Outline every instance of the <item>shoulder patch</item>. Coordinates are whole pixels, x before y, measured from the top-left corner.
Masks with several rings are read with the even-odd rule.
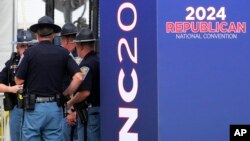
[[[81,67],[80,69],[82,73],[83,77],[84,80],[87,75],[89,71],[89,67],[83,66],[85,67]]]

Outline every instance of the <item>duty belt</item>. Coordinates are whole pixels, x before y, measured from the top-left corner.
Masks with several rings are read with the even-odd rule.
[[[36,103],[40,103],[51,102],[55,102],[56,101],[55,97],[36,97]]]

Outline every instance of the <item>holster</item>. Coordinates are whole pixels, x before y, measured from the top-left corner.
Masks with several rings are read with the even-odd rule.
[[[67,102],[70,98],[66,96],[65,96],[62,94],[57,94],[56,96],[56,100],[58,107],[62,107],[63,109],[63,116],[66,117],[68,113],[67,112]]]
[[[56,100],[58,107],[64,106],[64,105],[69,99],[69,97],[67,97],[62,94],[56,94]]]
[[[24,108],[27,110],[31,110],[31,111],[35,109],[36,97],[36,95],[34,94],[25,94],[23,97]]]
[[[75,110],[81,122],[84,123],[88,121],[88,108],[87,110],[88,106],[88,105],[86,101],[83,101],[83,102],[75,104],[74,107]]]
[[[23,110],[24,106],[24,97],[23,99],[24,94],[22,89],[20,89],[19,91],[18,89],[17,96],[17,106],[18,108],[22,108]]]
[[[82,124],[83,123],[84,123],[88,121],[88,113],[87,109],[79,109],[77,110],[76,111],[76,112]]]
[[[12,94],[8,94],[10,93],[6,94],[8,93],[4,94],[5,96],[5,98],[3,100],[4,109],[5,111],[9,111],[13,109],[15,105],[12,98],[11,99],[11,95],[14,95]]]

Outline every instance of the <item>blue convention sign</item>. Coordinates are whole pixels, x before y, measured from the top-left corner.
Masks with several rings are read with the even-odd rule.
[[[100,1],[100,37],[101,77],[101,134],[102,140],[107,141],[144,141],[149,140],[154,141],[158,140],[157,107],[157,67],[156,54],[157,50],[156,41],[156,5],[154,1],[149,2],[141,1],[119,1]]]
[[[181,0],[177,1],[169,0],[145,1],[121,1],[100,1],[100,21],[101,35],[100,41],[101,63],[101,82],[102,140],[118,141],[210,141],[244,140],[248,135],[248,127],[250,123],[249,101],[250,97],[250,47],[248,26],[250,21],[249,12],[250,1],[246,0],[236,1],[238,0],[205,1],[193,0],[187,1]]]
[[[250,19],[249,10],[250,0],[230,0],[232,1],[222,0],[203,1],[195,0],[187,1],[181,0],[177,1],[167,0],[160,0],[157,4],[157,28],[158,44],[157,48],[158,68],[159,126],[159,140],[163,141],[167,140],[174,141],[229,141],[230,135],[230,125],[249,125],[250,121],[250,113],[249,109],[250,105],[250,62],[250,34],[248,30]],[[245,128],[241,130],[231,130],[237,136],[237,131],[242,135],[246,132]],[[245,140],[239,136],[239,140]]]

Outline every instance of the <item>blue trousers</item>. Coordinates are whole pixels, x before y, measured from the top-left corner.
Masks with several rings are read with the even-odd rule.
[[[93,107],[88,109],[88,115],[87,132],[87,141],[100,141],[100,120],[99,107]],[[74,141],[84,141],[84,124],[82,123],[81,122],[77,116],[77,123],[74,130],[74,138],[73,136]],[[63,141],[70,141],[70,137],[72,126],[68,125],[67,123],[67,119],[65,118],[62,122],[62,127]]]
[[[78,135],[79,134],[82,132],[83,132],[83,128],[79,128],[78,123],[74,126],[72,126],[68,125],[67,120],[67,118],[64,118],[62,121],[62,133],[63,141],[71,141],[70,138],[71,140],[71,136],[73,136],[73,141],[82,141],[80,136],[79,138]],[[72,130],[74,131],[72,135]]]
[[[91,107],[93,108],[88,108],[88,114],[87,131],[87,141],[100,141],[100,118],[99,107]],[[81,122],[80,127],[83,128],[84,128],[84,126]],[[84,136],[84,131],[82,136],[84,137]],[[82,141],[84,141],[84,138],[83,139]]]
[[[20,109],[15,106],[12,110],[9,111],[9,121],[10,135],[11,141],[21,141],[21,127],[22,123],[23,109]]]
[[[35,105],[35,109],[36,110],[32,111],[25,110],[24,116],[23,127],[23,134],[22,141],[62,141],[61,132],[61,127],[60,125],[62,121],[63,117],[63,112],[61,107],[58,107],[56,102],[50,102],[48,103],[36,103]]]

